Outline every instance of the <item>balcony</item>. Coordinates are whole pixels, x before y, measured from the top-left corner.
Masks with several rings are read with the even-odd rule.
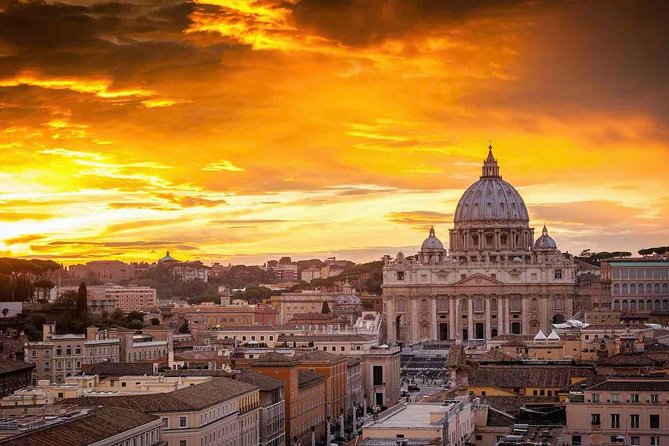
[[[584,394],[581,392],[569,392],[569,396],[568,398],[570,403],[583,403],[584,401]]]

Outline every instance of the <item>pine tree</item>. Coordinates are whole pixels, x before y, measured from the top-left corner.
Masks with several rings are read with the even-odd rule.
[[[82,316],[86,314],[87,310],[87,288],[85,282],[82,282],[78,288],[76,304],[76,310],[78,314]]]

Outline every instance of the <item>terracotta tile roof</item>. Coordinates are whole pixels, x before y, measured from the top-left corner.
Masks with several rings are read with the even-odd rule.
[[[248,369],[236,374],[235,379],[244,382],[258,386],[262,391],[269,391],[277,389],[285,385],[283,381],[252,371]]]
[[[350,367],[354,365],[359,364],[361,361],[361,359],[357,357],[355,357],[347,356],[347,366]]]
[[[508,389],[515,388],[564,388],[571,385],[571,376],[581,376],[588,373],[592,375],[592,370],[584,371],[575,367],[536,365],[537,366],[495,365],[483,365],[470,370],[469,376],[469,385],[472,387],[495,387]]]
[[[172,392],[143,395],[102,397],[85,397],[66,400],[67,403],[87,407],[102,405],[120,407],[151,413],[168,412],[198,411],[219,403],[226,401],[234,397],[251,391],[257,388],[256,386],[224,377],[216,377],[209,381],[181,389]]]
[[[35,366],[32,364],[23,361],[11,360],[0,360],[0,374],[12,373],[23,370],[33,369]]]
[[[573,391],[636,391],[640,392],[649,391],[663,392],[669,390],[669,377],[665,374],[658,374],[646,376],[622,376],[600,375],[595,375],[584,381],[569,386],[566,390]]]
[[[82,367],[83,372],[88,375],[92,375],[96,374],[101,377],[135,375],[154,375],[153,363],[99,363]]]
[[[63,423],[50,426],[0,441],[0,444],[11,446],[85,446],[105,440],[113,436],[149,423],[160,418],[156,416],[118,407],[99,407],[86,414]]]
[[[490,350],[482,354],[473,356],[471,359],[479,363],[509,362],[518,361],[518,358],[512,356],[507,354],[500,350]]]
[[[512,425],[516,423],[516,418],[509,414],[500,411],[493,407],[489,407],[486,426],[508,426]]]
[[[300,351],[296,352],[295,357],[298,361],[303,362],[321,362],[336,363],[341,362],[346,360],[345,357],[328,352],[320,350],[314,350],[312,351]]]
[[[282,354],[274,352],[270,352],[257,359],[251,361],[251,365],[261,367],[265,366],[274,367],[276,366],[281,367],[291,367],[296,366],[300,363],[294,359]]]
[[[324,380],[324,376],[312,371],[308,370],[298,370],[298,388],[302,388]]]
[[[178,370],[169,370],[162,373],[165,376],[174,377],[201,376],[224,377],[233,378],[235,374],[221,370],[199,369],[180,369]]]
[[[655,365],[657,363],[648,354],[640,353],[623,353],[597,361],[597,365],[610,366],[627,366],[642,367]]]

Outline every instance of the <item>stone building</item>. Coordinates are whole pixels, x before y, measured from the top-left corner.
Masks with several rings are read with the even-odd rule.
[[[545,226],[540,237],[536,240],[525,203],[514,187],[502,179],[497,161],[490,146],[488,156],[484,161],[481,177],[464,192],[455,210],[454,225],[449,234],[450,250],[446,249],[432,227],[417,255],[407,256],[400,252],[394,259],[386,255],[383,273],[383,290],[388,342],[402,341],[409,343],[432,339],[465,341],[488,338],[503,334],[536,334],[539,330],[550,331],[551,323],[561,322],[572,315],[576,278],[573,257],[560,252]]]

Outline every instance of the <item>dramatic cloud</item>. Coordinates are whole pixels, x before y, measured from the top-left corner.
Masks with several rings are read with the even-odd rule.
[[[43,256],[68,262],[110,256],[134,260],[153,259],[167,248],[185,251],[179,258],[264,260],[264,255],[345,253],[361,260],[419,244],[430,224],[445,238],[457,200],[468,185],[477,179],[490,139],[500,160],[502,176],[518,188],[528,205],[535,227],[546,222],[562,249],[635,249],[665,242],[669,234],[668,178],[669,152],[669,58],[669,4],[655,0],[550,2],[539,0],[459,0],[444,2],[428,0],[183,0],[98,2],[94,0],[34,1],[0,0],[0,199],[0,255]]]

